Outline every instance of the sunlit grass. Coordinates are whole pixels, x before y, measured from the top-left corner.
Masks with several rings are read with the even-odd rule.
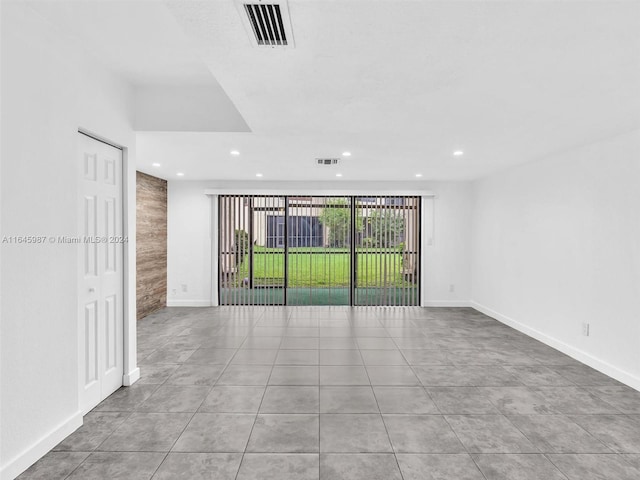
[[[289,287],[309,287],[342,286],[346,287],[350,285],[350,250],[345,248],[306,247],[289,249],[288,275]],[[398,251],[363,249],[357,249],[357,287],[406,286],[413,284],[403,278],[402,254]],[[265,248],[256,246],[254,250],[253,278],[255,286],[282,285],[284,281],[284,249]],[[249,271],[248,254],[240,266],[235,284],[248,283]]]

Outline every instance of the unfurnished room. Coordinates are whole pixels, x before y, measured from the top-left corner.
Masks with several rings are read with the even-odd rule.
[[[640,480],[640,2],[633,0],[2,0],[0,7],[0,480],[95,480]]]

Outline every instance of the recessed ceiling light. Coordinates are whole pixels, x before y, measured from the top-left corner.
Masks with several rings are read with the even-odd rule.
[[[342,153],[342,156],[348,157],[352,155],[351,154],[349,151],[346,151]]]
[[[155,162],[151,164],[153,165],[151,166],[155,167],[159,167],[162,165],[159,163]]]
[[[461,156],[465,153],[461,150],[457,150],[453,152],[453,155],[456,156]]]
[[[177,175],[178,176],[182,177],[183,175],[184,177],[184,173],[180,172],[178,172]]]
[[[256,173],[256,177],[261,177],[264,175],[261,173]]]
[[[341,173],[337,173],[336,176],[337,177],[342,177],[342,174]]]
[[[416,176],[414,177],[419,177],[417,178],[424,176],[420,173],[418,173],[414,175]]]
[[[236,156],[240,155],[240,152],[237,150],[232,150],[231,149],[230,154]]]

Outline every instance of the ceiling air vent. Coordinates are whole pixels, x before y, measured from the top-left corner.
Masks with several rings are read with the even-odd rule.
[[[239,9],[241,17],[251,41],[254,46],[265,47],[293,47],[293,39],[288,7],[286,0],[263,0],[252,1],[242,0],[235,2]]]
[[[338,164],[339,160],[338,158],[317,158],[316,160],[318,165],[326,165],[326,166]]]

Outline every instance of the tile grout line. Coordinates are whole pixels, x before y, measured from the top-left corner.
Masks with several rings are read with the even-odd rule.
[[[566,480],[570,480],[568,476],[553,462],[551,458],[549,458],[548,454],[544,453],[541,453],[542,456],[559,472]]]
[[[463,443],[458,434],[451,425],[445,414],[442,413],[442,411],[431,395],[422,381],[417,375],[413,369],[413,366],[411,366],[412,370],[422,385],[423,389],[427,395],[431,400],[435,406],[437,410],[462,447],[465,451],[469,459],[471,459],[477,470],[482,475],[485,480],[488,480],[486,476],[470,453],[466,445]]]
[[[381,411],[377,397],[374,390],[368,370],[362,354],[362,350],[358,348],[364,367],[366,373],[369,380],[370,388],[377,406],[379,415],[387,436],[387,439],[391,448],[391,452],[395,461],[396,466],[401,479],[404,479],[404,476],[400,467],[399,461],[397,457],[397,452],[395,447],[391,439],[388,428],[385,421]]]
[[[192,414],[189,420],[186,424],[169,449],[166,453],[163,459],[155,470],[151,477],[155,476],[158,471],[162,466],[177,443],[188,427],[191,423],[198,412],[202,406],[202,405],[208,396],[213,390],[224,373],[237,353],[240,348],[236,348],[236,352],[231,356],[218,376],[215,381],[211,386],[209,390],[200,403],[198,407]],[[181,365],[185,365],[188,358]],[[215,331],[218,333],[221,329]],[[245,335],[245,340],[247,338]],[[195,353],[195,351],[191,354]]]
[[[202,406],[207,397],[219,383],[221,377],[231,364],[234,359],[238,358],[242,346],[250,336],[252,331],[258,327],[280,327],[280,325],[261,325],[260,321],[266,318],[265,316],[268,309],[261,309],[262,311],[258,315],[247,318],[243,315],[242,318],[236,318],[231,315],[224,315],[230,318],[225,318],[224,322],[219,318],[215,318],[215,322],[222,322],[220,328],[216,329],[216,334],[220,334],[220,338],[231,338],[228,333],[234,333],[230,329],[233,325],[235,320],[240,320],[240,324],[237,328],[244,328],[249,324],[249,332],[243,336],[243,340],[239,345],[234,347],[234,353],[224,365],[218,376],[210,387],[208,393],[200,403],[200,405],[191,416],[186,425],[173,443],[173,446],[166,452],[155,452],[158,453],[165,453],[154,473],[156,475],[158,471],[165,462],[175,445],[186,429],[192,422],[194,417],[199,413]],[[553,365],[542,363],[536,357],[531,357],[533,363],[529,366],[536,366],[549,368],[555,373],[571,384],[557,386],[552,384],[550,385],[532,385],[519,376],[517,376],[518,386],[513,388],[523,388],[536,390],[540,387],[554,387],[561,390],[567,390],[574,388],[579,392],[590,395],[604,404],[611,405],[611,409],[616,413],[606,413],[614,417],[626,417],[631,421],[635,422],[640,416],[624,412],[610,403],[599,395],[591,392],[590,387],[606,386],[610,383],[598,379],[597,377],[593,380],[588,371],[581,372],[576,366],[575,371],[569,369],[565,369],[570,376],[574,376],[581,375],[581,377],[574,381],[557,372]],[[419,383],[415,386],[420,388],[433,403],[437,412],[436,415],[441,416],[445,421],[465,450],[468,456],[471,456],[468,449],[460,440],[458,435],[448,422],[446,415],[442,413],[442,409],[438,406],[422,381],[417,375],[415,369],[417,366],[408,362],[404,351],[398,345],[398,338],[390,336],[388,328],[397,328],[398,324],[402,328],[408,326],[410,327],[421,328],[424,324],[417,322],[424,319],[404,316],[396,318],[389,318],[388,322],[383,324],[376,318],[376,322],[381,325],[387,334],[386,338],[390,338],[395,346],[395,351],[399,352],[414,376],[418,377]],[[187,364],[184,361],[178,364],[177,368],[163,378],[165,379],[152,386],[156,388],[150,389],[149,396],[140,402],[135,404],[134,410],[122,412],[127,415],[123,422],[107,435],[105,439],[96,448],[89,452],[80,452],[88,454],[83,461],[72,470],[65,478],[73,475],[82,465],[86,465],[90,456],[96,453],[143,453],[140,449],[134,452],[120,452],[120,450],[102,451],[97,450],[102,444],[112,438],[114,433],[123,425],[126,424],[129,418],[136,413],[179,413],[177,412],[142,412],[138,410],[161,388],[165,386],[170,386],[169,382],[171,377],[175,374],[178,369]],[[357,350],[361,361],[369,382],[368,386],[374,394],[374,398],[387,435],[387,438],[391,445],[394,456],[401,476],[403,476],[398,459],[398,454],[393,444],[383,415],[380,409],[379,402],[372,384],[368,367],[376,367],[376,365],[368,365],[364,360],[364,352],[369,349],[362,350],[357,340],[361,336],[356,334],[356,331],[364,337],[376,332],[367,332],[366,329],[370,327],[377,328],[367,321],[365,326],[356,327],[354,324],[354,319],[348,315],[346,319],[352,332],[351,338],[355,339],[356,347],[352,350]],[[507,372],[513,374],[507,367],[511,366],[516,367],[525,367],[530,365],[520,363],[512,357],[505,355],[505,361],[496,363],[493,362],[494,357],[490,357],[482,356],[480,361],[485,362],[490,360],[490,363],[483,363],[479,365],[469,362],[466,356],[473,354],[474,349],[465,348],[460,350],[465,350],[464,354],[466,361],[454,363],[451,363],[451,367],[463,370],[467,368],[478,366],[486,368],[496,368]],[[289,320],[294,314],[295,310],[290,310],[288,313],[287,325],[285,325],[279,335],[280,341],[277,348],[275,348],[276,352],[265,387],[253,423],[238,465],[238,471],[236,471],[236,479],[239,475],[241,466],[248,448],[248,444],[250,440],[259,416],[264,400],[266,396],[266,392],[269,387],[269,383],[275,368],[278,355],[278,352],[284,351],[281,347],[286,335],[286,330],[289,326],[288,324]],[[499,413],[474,414],[472,413],[458,415],[463,416],[472,416],[476,415],[480,416],[497,415],[506,418],[508,423],[526,439],[532,443],[528,435],[514,423],[515,415],[508,415],[499,411]],[[524,456],[541,456],[553,465],[553,467],[563,475],[565,475],[549,457],[555,453],[550,452],[543,452],[542,449],[534,445],[539,453],[520,454]],[[483,341],[483,345],[493,345],[497,340],[504,337],[501,335],[497,335],[495,331],[491,335],[482,337]],[[633,466],[620,452],[612,451],[608,453],[598,453],[598,455],[614,456],[621,459],[620,461],[625,464]],[[166,342],[161,345],[164,347],[170,345],[179,345],[180,339],[179,335],[173,333]],[[572,414],[557,413],[543,414],[537,414],[536,416],[541,418],[545,417],[550,419],[554,417],[567,417]],[[319,420],[318,425],[318,475],[322,474],[320,466],[320,441],[321,425]],[[320,419],[322,407],[321,406],[320,394],[322,390],[322,385],[318,378],[318,419]],[[580,425],[576,423],[577,427],[608,449],[609,447],[605,445],[593,434]],[[342,328],[337,320],[342,320],[342,318],[337,319],[332,323],[328,317],[327,322],[324,326],[326,328]],[[458,336],[455,335],[443,338],[448,341],[441,343],[449,346],[454,345],[455,340]],[[180,321],[184,324],[184,329],[188,324],[189,315],[179,316]],[[510,387],[501,385],[499,381],[490,381],[488,388],[494,383],[496,388],[508,388]],[[205,319],[200,317],[192,319],[192,325],[200,325]],[[478,390],[482,388],[474,383],[474,385],[463,384],[458,387],[469,387]],[[524,343],[519,341],[519,337],[514,337],[510,340],[515,344],[524,345]],[[162,323],[156,323],[164,328],[173,317],[169,317]],[[478,354],[482,354],[486,350],[490,353],[493,349],[488,347],[478,350]],[[101,410],[95,413],[103,412],[105,413],[114,412],[121,412],[121,410]],[[596,417],[605,415],[604,413],[600,415],[596,414],[590,415],[584,412],[583,416]],[[331,337],[320,337],[320,324],[318,324],[318,342],[322,338],[333,338]],[[204,344],[199,344],[195,351],[191,352],[192,356],[199,348],[207,348],[202,346]],[[318,359],[318,375],[322,366],[319,357]],[[497,456],[508,456],[517,454],[503,453]],[[145,359],[149,356],[157,352],[161,347],[152,351]],[[476,468],[479,469],[479,463],[472,459]],[[450,352],[450,349],[441,348],[437,350]],[[271,338],[266,335],[254,337],[257,338]],[[472,326],[479,328],[483,327],[483,324],[474,325]],[[389,385],[389,387],[401,387],[404,385]],[[377,342],[369,342],[368,346],[375,345]],[[318,358],[323,349],[318,348]],[[328,331],[329,334],[336,334],[340,332],[336,331],[334,332]],[[586,453],[578,453],[574,455],[590,455]],[[309,310],[301,310],[300,314],[306,313]],[[511,337],[504,336],[505,340],[509,341]],[[189,347],[188,342],[183,345],[184,348]],[[480,469],[482,477],[487,478],[484,474]],[[298,366],[294,364],[288,365],[288,364],[282,366]],[[326,312],[325,315],[330,316],[331,312]],[[379,366],[396,366],[384,364]],[[373,453],[389,453],[387,452],[370,452]],[[572,455],[565,452],[559,454]],[[377,335],[375,335],[369,338],[377,338]],[[190,387],[193,385],[184,385],[184,387]],[[205,452],[190,452],[193,453],[207,453]],[[485,454],[479,453],[480,458]],[[566,365],[559,362],[559,366]],[[446,386],[455,388],[459,386]],[[538,351],[531,348],[532,352]],[[385,351],[388,349],[376,349]],[[403,415],[411,415],[409,412]],[[227,348],[225,347],[213,347],[216,348]],[[424,348],[415,350],[426,350]],[[237,366],[244,366],[242,363]],[[489,402],[495,405],[490,399]],[[388,382],[393,383],[393,379]],[[199,386],[194,383],[194,387]],[[149,386],[150,384],[140,384]],[[177,387],[180,385],[170,385]],[[219,454],[225,452],[215,452]],[[169,365],[167,364],[157,364],[160,365]],[[433,365],[437,367],[442,365]],[[192,412],[183,412],[187,414]],[[265,333],[269,333],[267,329]],[[201,335],[209,335],[204,333]],[[287,454],[283,451],[282,454]],[[615,399],[616,397],[610,397]],[[343,386],[348,387],[348,385]]]
[[[245,455],[254,429],[257,422],[261,407],[268,388],[270,379],[274,368],[277,357],[277,353],[273,361],[269,375],[267,379],[263,393],[254,418],[254,421],[250,430],[243,450],[241,453],[241,457],[236,474],[234,479],[237,480],[241,469],[244,462]]]

